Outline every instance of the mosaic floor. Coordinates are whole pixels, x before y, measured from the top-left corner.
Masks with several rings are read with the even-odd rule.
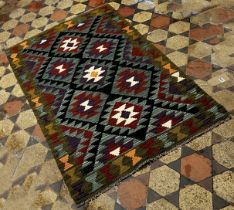
[[[0,0],[0,164],[0,209],[9,210],[15,209],[20,210],[42,209],[63,210],[77,209],[67,190],[44,137],[30,108],[14,76],[4,53],[4,49],[51,27],[66,19],[70,19],[79,13],[103,4],[105,0],[49,0],[41,1],[21,0],[10,0],[6,2]],[[150,40],[188,75],[195,79],[196,83],[234,115],[234,31],[234,0],[178,0],[174,1],[164,0],[145,1],[129,0],[107,1],[123,16],[132,21],[136,29]],[[233,171],[234,165],[234,120],[232,119],[184,146],[180,147],[146,167],[118,185],[95,199],[88,205],[78,209],[99,210],[131,210],[135,209],[142,210],[178,209],[187,210],[204,210],[215,209],[230,210],[234,209],[234,175]]]

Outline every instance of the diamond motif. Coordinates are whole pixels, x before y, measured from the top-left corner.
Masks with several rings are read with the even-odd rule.
[[[123,95],[136,96],[142,97],[146,98],[148,95],[150,84],[151,76],[151,72],[137,69],[127,68],[120,68],[116,74],[114,84],[112,89],[112,93]]]
[[[106,114],[101,117],[105,119],[100,123],[104,125],[105,125],[104,130],[113,133],[117,133],[123,135],[127,135],[138,138],[139,139],[144,138],[144,130],[146,129],[147,125],[146,120],[147,122],[147,115],[148,115],[150,111],[150,107],[147,103],[147,101],[140,101],[139,99],[135,99],[119,97],[111,100],[107,103],[107,107],[104,108],[104,113],[107,112]]]
[[[114,58],[115,52],[119,41],[118,39],[100,38],[91,38],[91,39],[83,54],[83,57],[86,58],[102,59],[107,60],[113,60]]]
[[[82,91],[75,91],[70,100],[69,106],[67,111],[65,115],[65,118],[70,119],[75,119],[75,120],[88,122],[97,123],[99,119],[104,104],[107,97],[105,94],[96,92]],[[70,97],[69,94],[65,98],[69,100]],[[64,105],[65,103],[66,105],[66,99],[65,101]]]
[[[45,70],[43,72],[43,67],[41,70],[38,74],[38,76],[39,78],[42,73],[42,79],[52,80],[59,81],[67,82],[71,82],[71,81],[77,65],[78,65],[79,61],[79,59],[65,58],[59,58],[53,57],[49,62]]]
[[[78,52],[78,48],[82,40],[81,38],[71,37],[65,37],[61,42],[58,48],[58,51],[61,52],[76,52],[74,53]]]
[[[147,136],[148,138],[153,137],[173,127],[179,123],[183,121],[192,117],[192,114],[186,113],[186,112],[170,110],[157,107],[154,107],[150,121],[147,133],[148,133]]]
[[[111,160],[132,148],[140,144],[142,142],[134,138],[130,138],[125,136],[120,136],[112,135],[105,133],[103,133],[102,137],[99,144],[96,157],[95,160],[95,167],[98,168],[104,165],[106,162]]]
[[[18,45],[10,49],[9,57],[23,88],[28,94],[35,112],[47,134],[49,142],[57,160],[74,199],[80,204],[91,195],[133,171],[135,165],[142,164],[175,144],[183,141],[214,124],[227,117],[226,111],[202,91],[190,80],[186,79],[183,73],[173,64],[135,31],[126,21],[117,15],[107,5],[81,15],[77,18],[65,22],[56,27]]]
[[[109,88],[107,88],[111,85],[110,81],[114,73],[115,65],[108,61],[95,61],[87,60],[87,61],[79,65],[74,78],[74,82],[73,83],[77,85],[77,88],[90,89],[97,89],[101,89],[106,92],[109,93]]]
[[[74,32],[61,32],[53,45],[51,50],[50,51],[50,55],[53,56],[62,56],[69,57],[77,55],[83,52],[83,48],[85,47],[87,43],[87,39],[85,34],[78,34]]]
[[[129,103],[116,102],[112,110],[108,123],[109,125],[123,127],[136,128],[137,125],[141,115],[142,107],[140,106]]]

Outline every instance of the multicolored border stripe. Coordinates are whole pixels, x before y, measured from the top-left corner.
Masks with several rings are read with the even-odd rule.
[[[50,104],[47,104],[32,78],[34,77],[24,65],[25,59],[22,55],[22,50],[30,46],[36,40],[38,36],[28,39],[13,47],[7,51],[9,61],[18,80],[32,108],[45,135],[66,183],[73,198],[77,204],[81,204],[96,195],[125,177],[129,175],[142,165],[157,157],[161,154],[178,145],[191,139],[196,136],[201,134],[212,127],[220,123],[229,116],[223,107],[217,103],[209,96],[205,93],[180,71],[178,67],[173,63],[141,35],[124,19],[119,16],[109,5],[105,5],[96,9],[84,13],[73,19],[60,24],[42,33],[48,33],[59,32],[74,26],[89,16],[94,16],[107,14],[117,28],[121,29],[123,34],[135,44],[141,47],[144,52],[151,60],[154,65],[163,68],[163,75],[168,76],[176,73],[180,77],[186,78],[190,82],[195,85],[198,90],[202,93],[202,97],[197,97],[196,103],[199,105],[200,109],[195,116],[179,124],[162,134],[148,139],[134,148],[111,160],[104,166],[88,174],[84,174],[70,156],[63,133],[65,133],[55,121],[53,114],[50,109]],[[133,161],[126,163],[126,159],[130,158]],[[196,97],[195,93],[191,93],[191,97]]]

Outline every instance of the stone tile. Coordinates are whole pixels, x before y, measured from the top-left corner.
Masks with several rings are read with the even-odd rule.
[[[18,19],[21,21],[19,22],[26,23],[31,22],[31,21],[35,20],[36,16],[36,14],[32,12],[28,13],[27,13],[20,17],[22,18]]]
[[[167,54],[167,57],[178,66],[181,67],[181,66],[185,66],[187,64],[188,60],[188,55],[184,53],[178,51],[174,51],[174,52]],[[177,58],[179,57],[180,59]]]
[[[4,65],[8,64],[8,60],[5,53],[4,52],[0,52],[0,64]]]
[[[232,129],[234,125],[234,119],[232,119],[222,124],[216,128],[213,129],[213,133],[214,132],[225,138],[230,138],[234,136],[234,130]]]
[[[58,10],[54,11],[55,12],[51,15],[51,19],[54,21],[60,21],[66,17],[67,16],[67,12],[64,10]]]
[[[160,42],[161,41],[167,39],[168,32],[164,30],[160,29],[157,29],[149,33],[149,35],[147,37],[148,40],[154,43]]]
[[[28,4],[32,2],[32,0],[20,0],[15,2],[18,4],[16,5],[20,7],[24,7],[28,5]],[[13,1],[14,3],[14,0]]]
[[[169,163],[174,161],[180,158],[181,156],[181,148],[179,148],[181,147],[177,148],[174,150],[170,152],[166,155],[161,158],[160,157],[160,161],[161,161],[166,164],[170,164]]]
[[[6,31],[13,29],[16,25],[17,25],[18,21],[14,19],[10,19],[12,20],[7,21],[3,24],[1,28]]]
[[[10,37],[10,33],[6,31],[2,32],[0,34],[0,42],[4,42],[5,41]]]
[[[15,77],[13,73],[9,73],[7,74],[6,74],[2,77],[0,79],[0,86],[2,89],[2,90],[12,86],[17,82]]]
[[[230,171],[227,171],[223,173],[215,176],[213,178],[213,187],[215,192],[218,196],[231,203],[233,203],[234,202],[234,198],[233,194],[234,190],[234,173]]]
[[[6,102],[8,103],[4,104],[3,108],[7,115],[12,116],[13,116],[20,112],[21,108],[22,108],[23,104],[21,100],[13,100],[15,101]]]
[[[147,21],[151,18],[152,14],[151,12],[147,12],[143,11],[145,12],[141,12],[134,14],[133,19],[133,21],[140,23],[146,22]]]
[[[198,24],[196,23],[198,23],[202,25],[205,24],[210,23],[210,22],[216,25],[220,24],[227,23],[233,19],[234,14],[233,10],[229,9],[230,8],[217,7],[212,9],[211,9],[204,12],[192,18],[191,17],[191,22]]]
[[[34,30],[30,30],[27,34],[26,32],[25,39],[27,39],[36,35],[37,34],[41,33],[42,31],[38,29],[32,29]]]
[[[55,202],[55,201],[57,197],[56,193],[51,190],[48,190],[44,191],[40,193],[39,193],[34,202],[34,206],[37,207],[43,207],[52,203]]]
[[[34,20],[33,21],[31,25],[31,26],[35,28],[39,28],[45,26],[47,24],[48,20],[48,18],[44,17],[39,17],[41,18],[37,18]]]
[[[208,191],[198,185],[194,184],[196,185],[189,185],[184,188],[180,190],[180,200],[179,205],[182,210],[187,210],[202,209],[211,210],[213,209],[212,204],[212,194]]]
[[[60,9],[65,9],[71,7],[73,3],[72,0],[61,0],[63,1],[59,1],[58,5],[57,3],[57,8]]]
[[[11,93],[11,95],[12,95],[16,97],[20,97],[24,96],[24,94],[19,84],[16,84],[13,89]]]
[[[89,4],[87,4],[91,7],[96,7],[101,5],[106,1],[104,0],[89,0]]]
[[[163,14],[167,14],[168,12],[168,8],[169,2],[167,1],[165,2],[164,2],[155,6],[155,8],[154,12],[156,13]]]
[[[216,100],[216,101],[224,106],[228,111],[232,111],[234,106],[234,93],[228,90],[222,90],[224,91],[217,92],[211,96]],[[225,132],[229,132],[231,131],[227,131]]]
[[[85,11],[86,7],[86,5],[84,4],[75,4],[77,5],[73,5],[70,10],[70,12],[74,14],[78,14],[84,11]]]
[[[231,21],[234,17],[234,10],[228,8],[224,8],[220,7],[219,8],[215,8],[211,10],[207,11],[209,13],[210,17],[210,21],[214,23],[215,24],[227,23],[227,22]]]
[[[161,199],[160,199],[148,205],[146,209],[149,210],[166,210],[164,209],[171,210],[178,210],[178,208],[163,198]]]
[[[203,180],[211,176],[212,174],[212,172],[211,161],[207,158],[203,156],[196,153],[193,154],[185,157],[184,156],[181,160],[181,174],[190,179],[196,182],[202,181]]]
[[[139,33],[143,35],[148,33],[149,29],[149,26],[148,26],[144,24],[138,24],[133,27],[137,30],[138,30]]]
[[[122,0],[121,3],[125,5],[130,5],[128,6],[136,4],[138,1],[136,0]]]
[[[115,200],[114,200],[105,194],[101,194],[98,198],[90,202],[87,208],[87,210],[102,209],[114,209],[115,204]],[[104,201],[106,202],[103,202]]]
[[[12,152],[16,152],[20,150],[21,150],[26,147],[28,140],[29,142],[29,137],[30,137],[28,133],[23,130],[19,130],[21,131],[18,131],[10,135],[9,136],[6,142],[6,147],[8,150],[8,151]]]
[[[9,48],[21,42],[22,41],[22,37],[15,37],[8,39],[6,43],[6,47]]]
[[[189,44],[189,38],[184,36],[178,35],[172,37],[168,39],[167,40],[166,47],[172,49],[177,50],[188,46]]]
[[[212,46],[203,42],[198,42],[194,44],[189,46],[188,51],[189,56],[190,56],[201,59],[202,58],[208,56],[212,54]]]
[[[31,2],[29,5],[28,4],[26,8],[31,12],[35,12],[41,8],[43,7],[43,6],[42,2],[36,2],[35,1]]]
[[[54,159],[47,161],[42,164],[41,169],[37,177],[37,179],[34,184],[37,187],[41,185],[42,183],[46,183],[46,184],[50,185],[57,182],[62,179],[62,176],[60,172]],[[49,150],[45,150],[43,153],[45,159],[46,152]],[[51,152],[50,150],[49,152]]]
[[[234,146],[234,142],[230,141],[226,141],[219,144],[217,144],[212,147],[213,151],[213,156],[216,161],[220,164],[230,169],[234,167],[234,159],[233,154]]]
[[[204,79],[210,76],[212,71],[212,65],[209,63],[202,60],[195,60],[190,62],[189,62],[187,66],[186,73],[191,76],[195,78],[202,79]]]
[[[39,141],[44,142],[46,140],[44,135],[39,125],[36,125],[32,133],[32,137],[33,136],[39,140]]]
[[[190,23],[188,22],[182,21],[178,21],[169,25],[169,29],[167,29],[171,32],[176,33],[174,34],[179,34],[183,33],[187,31],[189,31],[190,27]]]
[[[14,28],[13,33],[15,36],[23,36],[29,29],[29,25],[27,24],[20,24],[18,25]]]
[[[221,26],[213,25],[209,24],[202,27],[198,27],[193,29],[191,29],[190,34],[190,38],[199,41],[203,41],[208,39],[213,38],[220,35],[223,35],[224,31],[223,27]]]
[[[46,16],[52,14],[55,9],[55,7],[50,5],[51,6],[47,6],[40,9],[39,14],[39,15],[44,16]]]
[[[10,18],[18,18],[22,16],[24,14],[26,10],[23,8],[16,8],[16,9],[12,11],[9,15]]]
[[[214,52],[212,55],[212,63],[219,66],[223,67],[232,66],[234,65],[234,63],[233,59],[231,55],[233,54],[234,49],[233,44],[234,46],[234,40],[233,42],[234,35],[232,34],[230,34],[225,36],[225,40],[222,42],[221,42],[213,47]]]
[[[33,168],[34,168],[40,165],[44,162],[48,149],[43,146],[44,145],[38,144],[36,144],[26,148],[25,149],[20,160],[16,169],[13,176],[14,179],[18,178],[25,174],[27,174],[30,169]]]
[[[192,141],[186,145],[188,147],[196,151],[198,151],[210,146],[211,146],[212,142],[212,134],[213,133],[210,132],[206,133]]]
[[[170,23],[170,17],[162,15],[159,15],[151,19],[151,21],[150,25],[154,27],[155,28],[162,28],[164,29],[168,27]]]
[[[118,187],[118,197],[121,204],[124,208],[129,209],[136,209],[141,207],[145,205],[145,203],[147,192],[146,187],[139,181],[135,179],[128,179],[130,180],[120,183],[120,185]]]
[[[162,166],[151,171],[150,176],[149,187],[150,187],[155,191],[161,195],[164,196],[176,191],[179,189],[180,175],[175,171],[167,166]]]
[[[150,166],[145,166],[147,167],[144,167],[140,170],[135,172],[132,176],[135,177],[139,176],[146,173],[150,172]]]
[[[153,2],[149,1],[144,1],[146,2],[142,1],[144,2],[140,2],[137,4],[137,8],[143,10],[149,10],[154,9],[155,5]]]
[[[130,7],[124,6],[126,7],[120,7],[122,8],[118,9],[118,12],[121,16],[126,17],[127,17],[134,14],[135,10],[135,9]]]
[[[16,123],[20,128],[25,129],[33,126],[37,124],[37,121],[32,110],[28,110],[20,113],[18,118],[16,122]]]
[[[6,68],[4,66],[0,66],[0,77],[1,77],[5,74]]]
[[[120,4],[115,2],[109,2],[108,4],[116,10],[118,10],[120,8]]]
[[[1,97],[0,98],[0,105],[4,104],[4,102],[5,104],[8,99],[10,95],[10,93],[5,91],[3,88],[2,90],[0,90]]]
[[[4,137],[6,137],[10,135],[12,130],[14,126],[13,122],[12,121],[8,119],[3,119],[5,120],[0,120],[0,139]]]
[[[225,71],[218,71],[217,73],[215,72],[212,74],[212,78],[206,82],[208,83],[208,84],[212,86],[218,86],[218,85],[223,87],[225,88],[230,87],[233,85],[228,86],[225,84],[229,83],[229,80],[232,84],[233,78],[232,80],[233,75],[230,73],[224,70]]]

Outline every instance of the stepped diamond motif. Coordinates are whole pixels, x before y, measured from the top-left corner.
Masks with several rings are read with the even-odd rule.
[[[9,59],[16,74],[42,126],[58,164],[73,197],[79,204],[91,195],[126,175],[130,174],[134,169],[168,149],[205,130],[227,116],[225,110],[182,73],[179,69],[142,37],[123,19],[116,15],[110,7],[106,5],[90,12],[81,14],[76,18],[65,22],[10,49]]]

